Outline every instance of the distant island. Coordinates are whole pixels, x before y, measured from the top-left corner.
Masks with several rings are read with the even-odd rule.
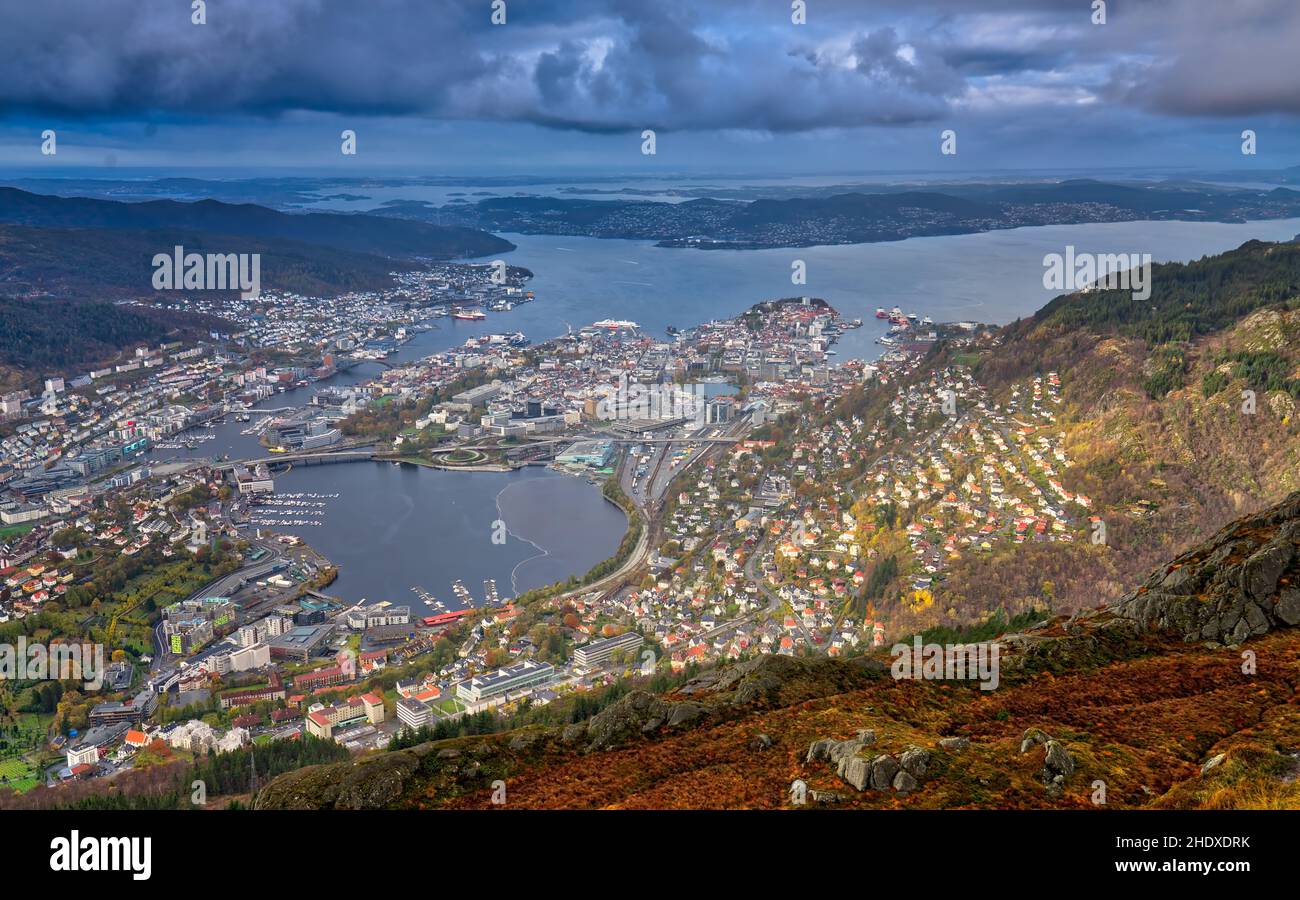
[[[1124,183],[1082,179],[1050,183],[945,185],[941,190],[883,188],[878,192],[856,192],[795,198],[743,200],[699,198],[676,203],[637,199],[605,200],[532,196],[499,197],[438,207],[422,202],[391,202],[373,214],[458,225],[489,231],[657,241],[657,246],[698,249],[761,249],[891,241],[914,237],[961,234],[1030,226],[1152,220],[1235,222],[1300,216],[1300,192],[1284,187],[1269,189],[1240,189],[1188,182]]]

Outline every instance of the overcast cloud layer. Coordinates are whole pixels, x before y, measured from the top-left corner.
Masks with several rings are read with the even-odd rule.
[[[641,128],[785,131],[931,121],[961,109],[1054,106],[1113,102],[1176,115],[1300,113],[1300,5],[1292,0],[1164,0],[1112,0],[1106,26],[1093,25],[1088,1],[847,3],[808,0],[808,25],[792,25],[789,6],[782,2],[710,3],[693,0],[596,0],[571,3],[507,0],[507,25],[492,26],[490,3],[446,0],[210,0],[206,26],[191,25],[189,4],[175,0],[59,0],[28,4],[9,1],[0,13],[0,103],[8,110],[115,116],[207,112],[270,114],[296,110],[535,122],[555,127],[598,131]]]
[[[206,25],[193,25],[189,0],[1,0],[0,5],[0,128],[50,119],[98,123],[107,134],[115,123],[229,122],[286,121],[312,116],[527,125],[558,133],[620,134],[654,128],[670,132],[750,135],[750,140],[860,128],[907,128],[934,123],[977,122],[1013,133],[1018,122],[1123,121],[1135,129],[1182,128],[1181,121],[1300,115],[1300,13],[1296,0],[1110,0],[1105,25],[1092,24],[1091,0],[807,0],[807,25],[794,25],[787,0],[583,0],[506,0],[507,25],[492,25],[489,0],[208,0]]]

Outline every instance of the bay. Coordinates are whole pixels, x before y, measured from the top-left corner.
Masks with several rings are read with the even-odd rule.
[[[847,318],[862,318],[864,327],[847,332],[836,348],[840,358],[874,359],[883,348],[874,342],[888,327],[873,317],[876,307],[894,307],[939,321],[970,320],[1000,325],[1031,314],[1057,294],[1042,286],[1043,256],[1073,247],[1080,253],[1150,253],[1154,261],[1184,261],[1234,248],[1250,239],[1288,240],[1300,233],[1300,219],[1237,223],[1144,222],[1036,227],[885,243],[755,251],[705,251],[654,247],[653,242],[509,234],[517,249],[505,255],[509,263],[532,269],[536,301],[473,323],[443,318],[435,330],[420,334],[388,358],[396,364],[463,344],[466,338],[492,332],[523,331],[536,343],[605,318],[633,320],[650,336],[666,339],[665,329],[733,316],[762,299],[807,295],[825,298]],[[420,603],[410,589],[418,584],[451,607],[450,582],[459,577],[481,602],[483,578],[495,578],[502,597],[581,573],[614,552],[626,525],[624,517],[587,481],[532,468],[512,473],[460,473],[385,464],[360,463],[298,469],[276,479],[280,492],[339,493],[320,527],[302,529],[302,536],[342,567],[332,591],[345,598]],[[266,455],[244,423],[230,423],[190,433],[202,439],[193,451],[156,451],[155,458],[228,455],[235,459]],[[381,369],[369,363],[312,386],[285,391],[257,404],[264,409],[302,405],[320,385],[357,383],[375,377]],[[504,546],[489,544],[490,526],[499,514],[511,532]],[[791,263],[806,263],[807,284],[791,284]]]

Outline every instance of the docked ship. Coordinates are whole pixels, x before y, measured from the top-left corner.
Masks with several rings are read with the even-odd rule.
[[[875,313],[875,317],[879,319],[886,319],[889,315],[884,308],[878,307]]]
[[[457,307],[452,314],[453,319],[472,321],[481,321],[487,318],[486,313],[479,309]]]

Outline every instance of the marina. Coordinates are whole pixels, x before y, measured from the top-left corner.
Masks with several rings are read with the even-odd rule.
[[[249,505],[251,517],[278,522],[267,527],[302,537],[339,568],[329,593],[350,600],[399,600],[414,595],[430,614],[493,602],[508,591],[510,596],[582,573],[613,554],[627,526],[624,515],[585,480],[533,467],[510,472],[453,472],[414,466],[363,463],[355,465],[300,467],[276,476],[276,499],[289,502]],[[509,534],[505,544],[493,543],[493,521],[504,520]],[[570,517],[564,529],[554,528],[553,511],[562,507]],[[474,597],[466,585],[484,584],[483,597]],[[325,502],[325,507],[295,505]]]

